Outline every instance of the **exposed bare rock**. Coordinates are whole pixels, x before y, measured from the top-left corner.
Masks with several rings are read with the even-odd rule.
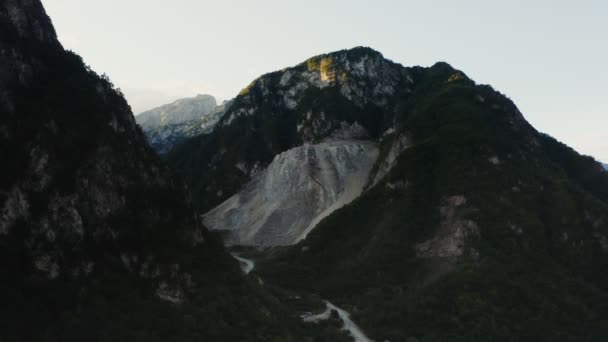
[[[217,106],[215,98],[209,95],[198,95],[193,98],[186,98],[178,100],[174,102],[142,113],[136,116],[136,120],[145,131],[149,131],[166,125],[177,124],[198,119],[214,111]]]
[[[163,154],[170,152],[173,147],[187,139],[197,136],[211,133],[234,100],[226,101],[210,110],[209,108],[216,100],[208,101],[204,96],[200,95],[193,99],[184,99],[169,105],[164,106],[136,117],[138,121],[142,123],[142,126],[150,144],[158,153]],[[152,122],[156,119],[149,115],[157,113],[163,111],[163,122],[159,124]]]
[[[474,221],[461,218],[458,214],[458,209],[466,205],[467,201],[464,196],[459,195],[450,197],[445,201],[445,205],[440,208],[441,221],[439,230],[432,239],[423,242],[416,245],[416,255],[421,258],[438,257],[454,257],[461,256],[464,251],[466,239],[479,234],[479,227]]]
[[[366,183],[371,169],[378,155],[377,146],[369,141],[329,141],[316,145],[306,145],[295,148],[276,156],[272,163],[237,194],[204,215],[204,223],[212,229],[226,231],[226,240],[228,244],[265,246],[286,245],[293,244],[306,237],[319,221],[335,210],[355,199],[361,192]]]

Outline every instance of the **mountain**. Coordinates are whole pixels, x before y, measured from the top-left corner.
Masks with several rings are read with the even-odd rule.
[[[210,111],[201,115],[196,116],[196,118],[178,122],[162,124],[156,127],[152,127],[144,131],[151,146],[160,154],[166,154],[176,145],[189,138],[204,134],[208,134],[212,132],[218,122],[232,103],[232,100],[228,101],[224,101],[221,105],[215,107]],[[165,110],[166,118],[173,118],[173,114],[176,114],[176,117],[182,116],[181,107],[171,107],[173,110]]]
[[[296,66],[264,75],[242,90],[211,132],[186,139],[170,151],[166,158],[185,180],[193,195],[151,149],[120,91],[104,76],[96,75],[77,55],[63,49],[39,0],[6,0],[0,3],[0,154],[6,161],[0,171],[0,341],[349,341],[340,320],[358,340],[395,341],[606,341],[608,332],[608,175],[598,162],[535,130],[508,98],[488,86],[479,85],[445,62],[427,68],[402,66],[365,47],[318,55]],[[199,222],[199,215],[210,228],[220,232],[247,274],[243,275],[218,238]]]
[[[38,0],[7,0],[0,3],[0,150],[4,161],[0,176],[0,341],[193,341],[256,341],[314,339],[318,332],[330,339],[344,340],[337,328],[327,326],[305,327],[281,302],[252,279],[243,276],[236,261],[226,252],[218,238],[201,225],[193,210],[185,187],[160,160],[147,143],[122,95],[106,77],[97,75],[75,54],[65,50],[57,40],[53,26]]]
[[[351,126],[356,123],[373,139],[383,134],[382,122],[390,120],[388,108],[392,107],[397,89],[407,89],[421,68],[406,68],[386,60],[378,53],[370,49],[359,48],[330,55],[318,56],[293,68],[264,75],[244,89],[220,121],[212,134],[193,138],[176,147],[168,156],[171,163],[186,179],[193,192],[195,203],[201,211],[209,210],[237,192],[249,180],[253,169],[267,167],[277,154],[305,144],[316,144],[344,125]]]
[[[602,164],[605,169],[608,170],[608,164]]]
[[[136,116],[137,123],[141,126],[144,131],[152,130],[165,125],[178,124],[188,121],[195,120],[212,112],[217,106],[216,100],[213,96],[200,94],[193,98],[188,98],[180,99],[171,103],[143,112]]]
[[[346,308],[370,338],[380,341],[465,341],[478,340],[601,341],[608,338],[608,277],[604,271],[608,265],[608,176],[593,158],[583,156],[555,139],[534,129],[510,99],[486,85],[479,85],[446,62],[427,67],[405,67],[385,59],[379,52],[364,47],[317,56],[293,67],[263,75],[243,90],[211,134],[191,138],[173,149],[167,159],[185,179],[193,193],[194,205],[210,228],[221,231],[227,244],[264,247],[242,251],[257,261],[254,273],[268,284],[299,293],[315,294]]]

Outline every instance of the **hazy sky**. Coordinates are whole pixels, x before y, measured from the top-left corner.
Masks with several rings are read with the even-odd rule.
[[[445,61],[462,70],[479,83],[490,84],[513,99],[533,126],[586,153],[608,162],[608,0],[521,0],[499,1],[477,0],[414,1],[404,0],[308,0],[304,1],[270,0],[214,1],[194,0],[43,0],[64,46],[77,52],[99,73],[107,73],[116,85],[122,88],[136,113],[177,98],[206,92],[222,99],[231,98],[258,75],[296,64],[316,54],[363,45],[379,50],[386,57],[402,64],[429,66],[438,61]]]

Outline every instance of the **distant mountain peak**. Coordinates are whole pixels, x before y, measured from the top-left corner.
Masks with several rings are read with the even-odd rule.
[[[214,111],[217,106],[217,102],[214,96],[204,94],[199,94],[194,97],[179,99],[173,102],[144,112],[136,116],[137,123],[146,131],[150,131],[166,125],[177,124],[198,119]]]
[[[223,116],[234,100],[223,101],[221,105],[217,105],[217,101],[213,96],[205,94],[199,94],[194,97],[181,99],[146,112],[136,117],[137,122],[141,125],[151,146],[160,154],[166,154],[177,144],[188,138],[212,132],[216,125]]]
[[[216,100],[214,96],[207,94],[198,94],[193,98],[200,99],[211,99]]]

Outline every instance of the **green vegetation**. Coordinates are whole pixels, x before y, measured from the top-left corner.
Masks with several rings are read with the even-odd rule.
[[[251,89],[254,85],[254,82],[252,82],[240,91],[239,94],[241,96],[247,95]]]

